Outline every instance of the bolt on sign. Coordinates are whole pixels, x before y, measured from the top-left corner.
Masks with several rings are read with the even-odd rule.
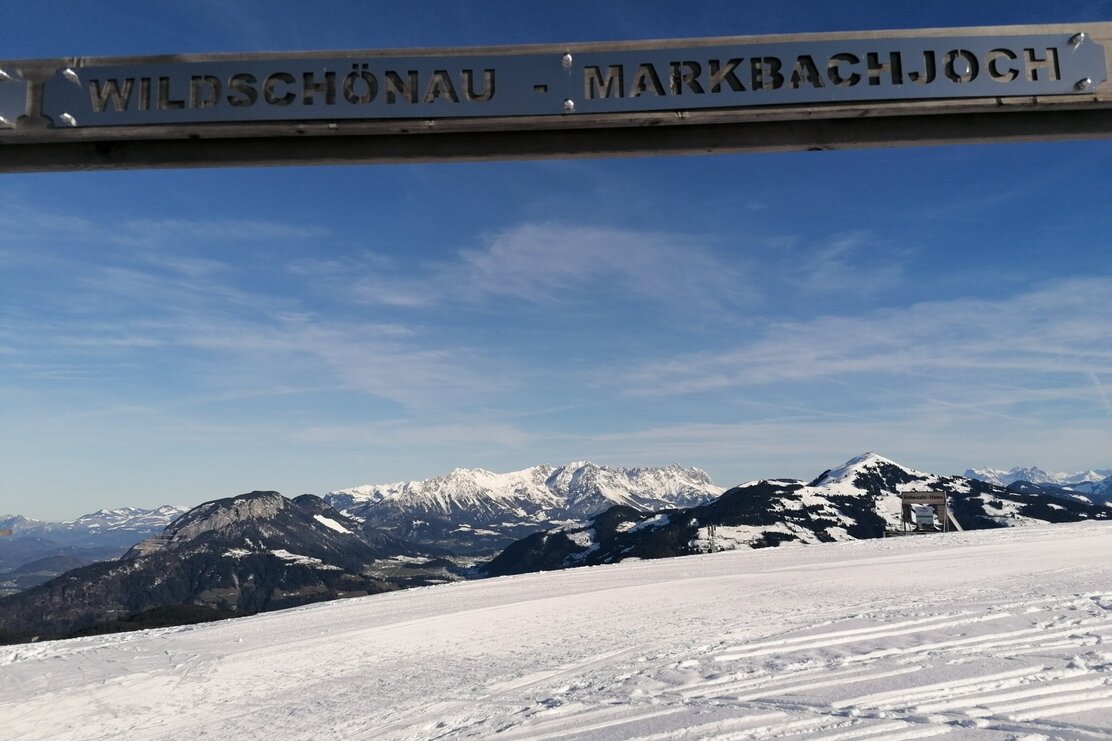
[[[768,111],[798,111],[807,116],[851,118],[845,107],[957,101],[1072,101],[1109,102],[1105,39],[1112,38],[1112,23],[1083,27],[1025,27],[720,39],[400,51],[358,51],[302,54],[200,55],[133,58],[26,60],[0,61],[0,156],[13,153],[8,144],[110,139],[244,137],[258,124],[346,123],[348,132],[412,133],[416,127],[426,133],[438,121],[453,122],[445,130],[466,131],[469,122],[483,121],[482,132],[643,126],[647,122],[678,124],[701,113],[719,115],[718,122],[739,122]],[[351,127],[356,123],[380,124],[377,129]]]
[[[44,85],[42,113],[56,125],[70,127],[290,119],[417,118],[574,114],[892,100],[1051,95],[1083,92],[1106,77],[1104,49],[1080,33],[1070,38],[1048,35],[745,44],[666,49],[472,55],[412,56],[343,55],[330,58],[292,58],[100,64],[61,67]]]

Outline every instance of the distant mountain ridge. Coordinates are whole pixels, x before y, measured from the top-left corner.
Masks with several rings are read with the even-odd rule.
[[[12,530],[12,537],[31,536],[76,539],[91,535],[99,536],[116,531],[129,540],[131,532],[158,533],[177,517],[186,512],[188,508],[170,505],[163,505],[153,509],[126,507],[115,509],[103,509],[83,515],[71,521],[53,522],[31,519],[20,515],[0,514],[0,530]]]
[[[874,453],[866,453],[821,474],[810,483],[789,479],[760,480],[739,485],[706,505],[647,513],[616,506],[581,525],[551,529],[516,541],[480,570],[490,576],[618,562],[627,559],[671,557],[713,551],[882,537],[887,529],[900,529],[901,493],[915,491],[946,492],[954,518],[966,530],[1094,519],[1112,519],[1112,508],[1077,493],[1067,499],[1035,491],[1014,490],[974,479],[931,474],[910,469]]]
[[[1050,473],[1034,466],[1032,467],[1015,467],[1006,471],[992,468],[966,469],[964,477],[983,481],[1005,487],[1016,482],[1024,481],[1034,484],[1049,484],[1072,488],[1079,485],[1092,485],[1106,482],[1112,475],[1112,469],[1095,469],[1073,473]]]
[[[275,492],[255,492],[207,502],[177,517],[158,534],[134,545],[123,558],[76,568],[41,585],[0,600],[0,639],[13,640],[192,622],[464,578],[702,553],[718,550],[829,542],[878,537],[899,524],[902,491],[940,491],[948,493],[951,510],[962,528],[973,529],[1112,518],[1112,507],[1092,496],[1047,484],[1016,483],[1007,488],[974,479],[923,473],[868,452],[811,480],[769,479],[745,483],[720,494],[704,472],[679,467],[620,469],[579,462],[560,467],[541,466],[507,474],[461,469],[435,479],[333,493],[335,502],[361,511],[361,518],[310,494],[288,499]],[[75,565],[63,555],[26,568],[27,575]],[[128,512],[100,514],[101,523],[124,522]],[[454,549],[462,545],[473,549],[469,560]],[[488,554],[479,568],[468,568],[484,553]]]
[[[459,553],[494,553],[515,540],[537,530],[583,520],[617,504],[639,511],[700,505],[722,494],[725,488],[715,485],[703,470],[678,466],[625,468],[602,466],[579,460],[559,467],[540,465],[502,475],[481,469],[456,469],[446,475],[423,480],[361,486],[330,492],[323,499],[336,509],[371,526],[383,528],[400,537],[437,545]]]
[[[0,600],[0,630],[17,635],[67,636],[82,630],[99,630],[157,611],[216,617],[247,614],[341,597],[376,593],[398,588],[374,569],[377,562],[399,557],[421,560],[423,554],[408,544],[365,528],[331,509],[319,498],[308,494],[291,500],[275,492],[258,491],[205,503],[180,516],[159,535],[133,546],[123,558],[74,569],[44,584]]]
[[[0,515],[0,532],[8,532],[0,540],[0,596],[39,584],[73,567],[118,557],[137,542],[160,533],[175,519],[188,510],[183,507],[164,505],[153,509],[130,507],[99,510],[66,522],[48,522],[17,515]]]

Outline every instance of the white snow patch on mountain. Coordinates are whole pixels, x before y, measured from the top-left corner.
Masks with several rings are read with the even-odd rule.
[[[715,551],[731,550],[743,548],[750,548],[764,539],[766,533],[773,532],[793,536],[800,539],[798,541],[786,540],[782,547],[790,546],[799,542],[814,543],[819,542],[812,532],[802,528],[793,528],[789,523],[779,523],[773,525],[751,526],[744,525],[736,526],[716,526],[712,536],[709,528],[700,528],[695,542],[701,551],[708,553]]]
[[[352,534],[350,530],[345,527],[335,520],[318,514],[314,515],[314,519],[326,527],[338,532],[346,534]]]
[[[295,554],[283,549],[275,549],[270,552],[278,558],[294,564],[303,565],[325,570],[343,570],[336,566],[326,564],[318,558]]]
[[[1096,522],[721,553],[485,580],[390,593],[210,624],[0,648],[0,709],[6,739],[215,738],[371,738],[404,741],[433,738],[522,739],[861,738],[899,739],[943,735],[962,739],[1101,738],[1112,725],[1112,524]]]
[[[594,544],[594,535],[592,530],[578,530],[573,532],[568,533],[568,538],[577,545],[584,548],[588,548]]]
[[[666,514],[658,514],[639,523],[634,524],[627,529],[630,532],[635,532],[639,530],[656,528],[665,526],[670,523],[670,516]]]

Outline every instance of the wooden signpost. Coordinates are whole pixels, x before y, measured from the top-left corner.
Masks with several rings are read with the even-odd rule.
[[[933,509],[933,515],[930,525],[937,521],[942,532],[948,532],[952,523],[957,530],[962,529],[949,510],[947,493],[939,491],[917,491],[900,493],[902,506],[901,521],[903,528],[903,532],[907,532],[907,524],[913,524],[915,532],[923,530],[923,526],[929,524],[922,521],[920,514],[922,508],[929,507]]]

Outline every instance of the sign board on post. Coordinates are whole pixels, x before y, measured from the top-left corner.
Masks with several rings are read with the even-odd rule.
[[[397,142],[381,142],[382,136],[439,137],[424,159],[523,156],[554,156],[662,151],[668,146],[700,151],[728,148],[730,139],[709,136],[694,126],[714,126],[713,134],[764,134],[769,121],[828,122],[817,130],[860,131],[864,143],[882,143],[885,133],[853,119],[938,116],[951,112],[1015,112],[1112,108],[1107,47],[1112,38],[1112,23],[1091,25],[917,31],[508,47],[292,54],[194,55],[133,58],[18,60],[0,62],[0,169],[18,169],[20,158],[51,144],[174,142],[198,151],[198,165],[220,148],[204,142],[285,138],[283,147],[271,140],[270,162],[296,157],[301,140],[352,136],[379,137],[383,153]],[[823,144],[805,139],[806,125],[791,133],[798,149]],[[94,147],[107,166],[126,148]],[[347,154],[356,162],[381,149],[369,145]],[[577,132],[573,139],[553,142],[552,132]],[[631,144],[614,144],[612,133],[619,128]],[[756,140],[737,139],[736,148],[759,148]],[[160,164],[133,160],[120,166]],[[400,156],[421,160],[409,150]]]
[[[915,524],[917,528],[924,525],[932,525],[936,519],[942,523],[943,530],[948,530],[949,521],[948,498],[945,492],[933,491],[920,491],[918,492],[905,492],[900,494],[902,505],[902,522]]]

